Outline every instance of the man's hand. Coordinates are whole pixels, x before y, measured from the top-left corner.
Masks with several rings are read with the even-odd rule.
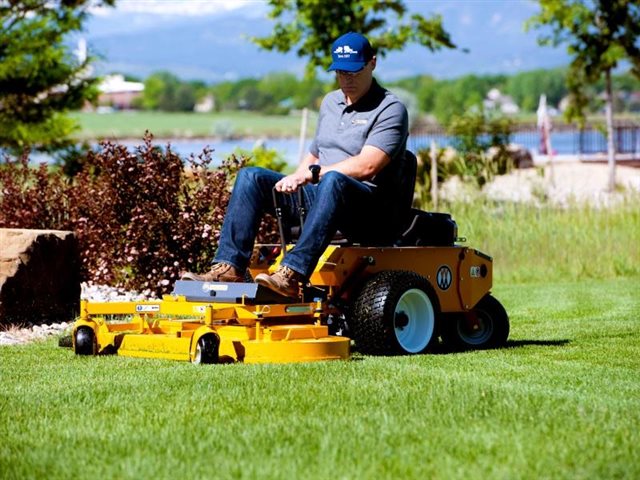
[[[307,171],[297,171],[292,174],[288,175],[277,182],[275,185],[276,190],[280,192],[287,193],[294,193],[300,187],[310,182],[312,178],[311,172]]]

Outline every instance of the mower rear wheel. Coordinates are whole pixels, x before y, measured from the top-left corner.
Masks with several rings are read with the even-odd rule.
[[[508,337],[510,328],[508,316],[504,308],[499,301],[488,293],[472,310],[464,314],[453,314],[443,322],[441,335],[444,344],[448,347],[455,350],[480,349],[498,348],[505,345]]]
[[[95,355],[95,334],[92,328],[85,326],[81,326],[76,330],[75,337],[75,346],[74,350],[76,355]]]
[[[361,353],[376,355],[415,354],[424,352],[437,337],[436,325],[439,312],[437,298],[428,280],[414,272],[406,271],[382,271],[367,281],[355,302],[352,319],[350,323],[356,347]]]
[[[213,333],[207,333],[199,338],[196,345],[196,353],[192,363],[197,364],[213,364],[218,363],[219,355],[219,339],[217,335]]]

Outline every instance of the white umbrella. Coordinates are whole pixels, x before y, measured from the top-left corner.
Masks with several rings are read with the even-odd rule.
[[[553,166],[553,151],[551,143],[551,121],[547,107],[546,94],[541,94],[537,111],[537,125],[541,133],[541,138],[539,152],[541,154],[546,154],[548,162],[550,166],[551,181],[552,185],[554,183]]]

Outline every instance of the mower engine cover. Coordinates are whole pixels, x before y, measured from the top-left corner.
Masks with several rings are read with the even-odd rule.
[[[451,214],[435,212],[428,212],[412,208],[409,217],[411,220],[408,227],[402,234],[396,244],[396,246],[454,246],[458,233],[457,223],[452,219]]]

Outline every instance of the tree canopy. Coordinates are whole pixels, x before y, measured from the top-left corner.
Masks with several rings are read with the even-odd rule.
[[[615,187],[615,154],[613,120],[612,70],[623,60],[631,61],[633,73],[640,78],[640,3],[636,0],[540,0],[541,12],[531,19],[530,25],[551,27],[551,34],[542,36],[540,40],[544,44],[568,44],[568,52],[573,58],[568,71],[567,84],[571,93],[571,104],[565,115],[584,121],[584,111],[590,99],[585,92],[589,86],[594,86],[604,75],[605,81],[605,106],[608,146],[608,162],[610,167],[609,190],[613,191]]]
[[[527,26],[537,28],[550,28],[549,32],[541,34],[539,39],[541,44],[557,46],[566,43],[568,52],[573,58],[569,67],[567,77],[567,84],[572,95],[572,103],[567,115],[571,118],[582,118],[589,99],[586,93],[589,86],[597,84],[607,72],[611,72],[623,60],[628,60],[631,64],[634,75],[640,78],[640,5],[637,0],[540,0],[540,12],[528,21]]]
[[[293,50],[301,57],[308,57],[307,74],[313,76],[317,67],[328,68],[331,61],[331,45],[336,38],[350,31],[355,31],[367,36],[379,55],[383,56],[389,51],[402,49],[408,42],[416,42],[433,51],[443,48],[456,48],[442,24],[442,19],[438,14],[427,18],[418,14],[408,15],[406,7],[402,0],[336,0],[329,2],[314,0],[268,0],[271,7],[269,16],[276,21],[272,34],[265,37],[252,37],[255,43],[264,49],[286,52]]]
[[[153,73],[145,79],[144,84],[145,86],[142,97],[138,103],[138,106],[150,110],[175,111],[193,111],[195,104],[206,95],[207,91],[206,84],[201,81],[192,81],[186,82],[182,81],[173,73],[166,71],[161,71]]]
[[[79,31],[87,15],[89,7],[95,5],[113,5],[114,0],[91,1],[87,0],[8,0],[0,3],[0,146],[21,150],[33,146],[44,148],[53,148],[64,145],[65,140],[74,128],[74,124],[64,113],[69,110],[81,107],[85,100],[95,95],[95,79],[90,77],[88,69],[92,57],[73,54],[65,43],[68,34]]]

